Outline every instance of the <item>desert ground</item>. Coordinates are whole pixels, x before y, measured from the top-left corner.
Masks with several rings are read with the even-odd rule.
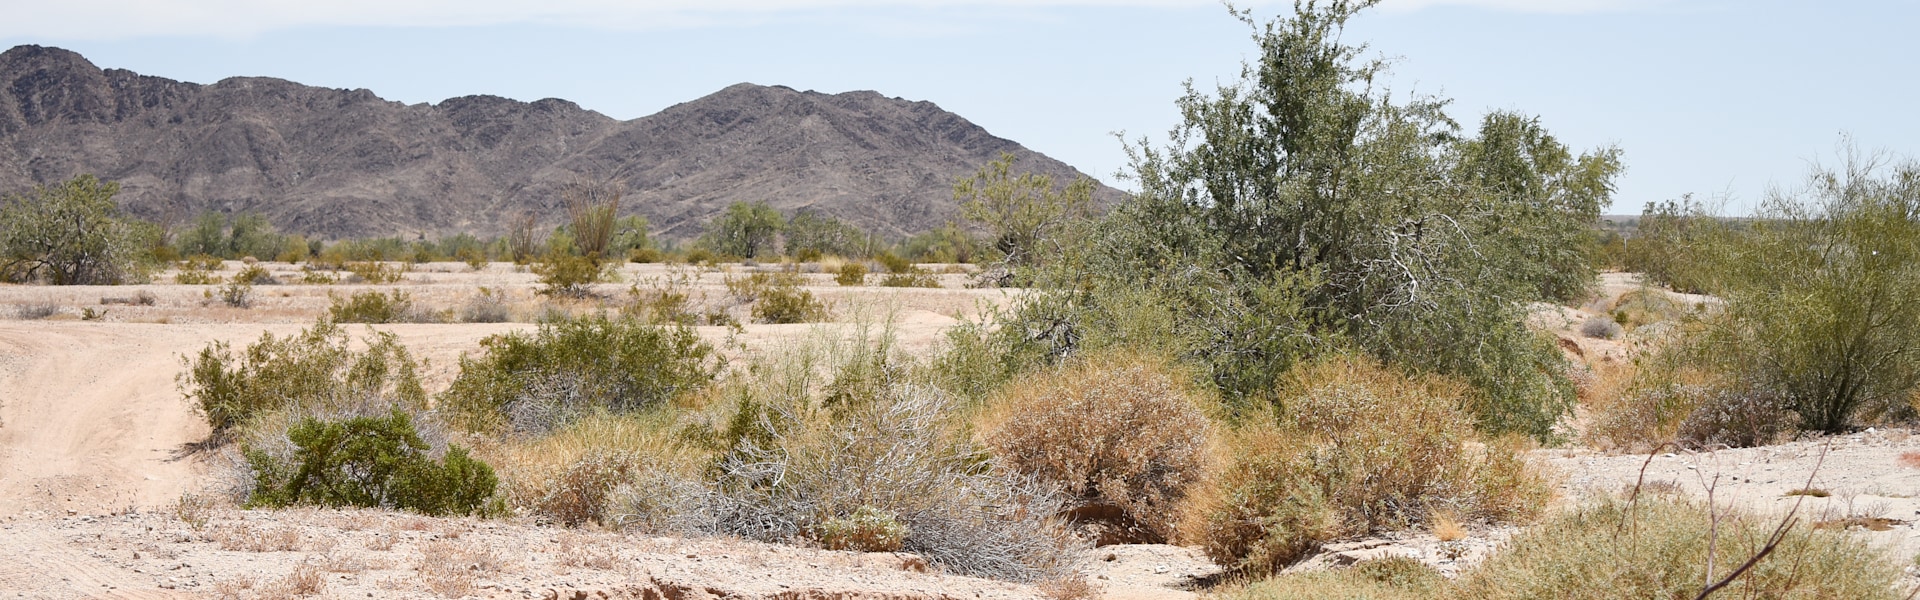
[[[1047,589],[943,574],[910,555],[837,552],[722,539],[678,539],[546,526],[515,519],[444,519],[370,510],[240,510],[224,504],[181,502],[217,484],[218,454],[201,450],[208,428],[175,383],[186,358],[217,340],[241,347],[265,333],[294,334],[327,312],[331,297],[367,290],[404,290],[423,306],[454,310],[485,288],[506,298],[512,322],[379,324],[427,362],[427,388],[435,391],[452,378],[460,357],[489,335],[531,328],[545,310],[588,311],[616,305],[628,291],[677,277],[691,294],[724,298],[725,279],[754,269],[626,265],[615,282],[597,285],[600,301],[558,301],[538,295],[536,276],[499,262],[477,270],[456,262],[418,265],[398,284],[266,285],[254,287],[252,308],[233,308],[209,296],[218,285],[180,285],[164,272],[152,284],[108,287],[0,286],[0,549],[0,598],[442,597],[683,599],[720,597],[854,599],[1035,598]],[[1902,462],[1903,453],[1920,457],[1920,438],[1903,429],[1885,429],[1756,448],[1705,453],[1607,454],[1575,445],[1535,451],[1534,460],[1560,481],[1559,506],[1637,486],[1693,494],[1759,511],[1855,529],[1902,560],[1920,553],[1920,469]],[[746,358],[819,328],[888,323],[911,352],[933,351],[946,328],[1015,299],[1019,291],[966,288],[967,274],[940,274],[940,288],[899,288],[837,285],[830,274],[808,273],[806,289],[832,304],[833,324],[701,326],[699,332],[732,358]],[[1194,598],[1220,572],[1193,548],[1139,545],[1098,547],[1082,568],[1104,598]],[[1444,541],[1422,532],[1336,545],[1297,569],[1330,568],[1377,556],[1411,555],[1450,574],[1496,551],[1513,528],[1470,526],[1467,539]],[[1593,305],[1583,308],[1541,307],[1533,324],[1559,336],[1568,352],[1593,360],[1630,360],[1635,339],[1603,340],[1580,336],[1578,324],[1639,284],[1631,275],[1608,274]],[[298,266],[267,264],[279,279],[298,281]],[[1785,494],[1808,486],[1831,492],[1824,497]],[[111,302],[142,294],[153,297],[151,305]]]

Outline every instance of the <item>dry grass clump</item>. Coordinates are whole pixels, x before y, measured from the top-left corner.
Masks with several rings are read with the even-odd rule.
[[[1761,549],[1778,523],[1721,508],[1716,522],[1705,505],[1676,497],[1641,497],[1638,502],[1609,500],[1567,512],[1520,533],[1500,552],[1458,582],[1457,597],[1491,600],[1550,598],[1569,600],[1631,598],[1693,598],[1711,582],[1718,582]],[[1896,599],[1897,568],[1863,540],[1840,532],[1818,531],[1797,525],[1788,530],[1776,550],[1714,596],[1722,598],[1819,599]]]
[[[928,387],[901,386],[827,410],[789,404],[770,404],[758,420],[761,433],[747,434],[719,464],[720,475],[706,513],[713,516],[712,531],[767,541],[822,538],[821,526],[861,511],[877,512],[906,527],[901,548],[955,573],[1019,582],[1036,582],[1070,573],[1078,544],[1053,517],[1062,506],[1051,492],[978,460],[979,450],[951,433],[952,402],[946,394]]]
[[[1194,493],[1181,522],[1182,539],[1201,545],[1212,560],[1231,569],[1255,573],[1275,572],[1308,554],[1325,541],[1427,523],[1439,509],[1469,520],[1519,520],[1533,517],[1551,495],[1550,487],[1522,456],[1524,440],[1483,440],[1462,405],[1468,401],[1469,387],[1438,377],[1410,377],[1361,357],[1337,357],[1303,365],[1286,376],[1278,396],[1281,409],[1268,418],[1256,414],[1230,435],[1218,474]]]
[[[1205,468],[1212,427],[1201,407],[1203,398],[1184,377],[1163,361],[1139,354],[1114,354],[1081,360],[1063,368],[1036,373],[1012,384],[992,400],[979,426],[979,438],[1009,469],[1059,489],[1069,500],[1068,519],[1094,527],[1098,543],[1162,543],[1175,535],[1177,508]]]
[[[481,453],[500,473],[507,504],[536,518],[574,526],[586,523],[615,524],[619,513],[611,510],[612,492],[650,471],[693,474],[706,465],[711,453],[681,442],[672,430],[674,419],[666,413],[620,414],[594,413],[540,438],[516,439],[482,448]]]
[[[15,317],[21,320],[42,320],[53,316],[59,313],[61,309],[60,305],[47,301],[39,301],[16,306]]]
[[[1579,328],[1581,333],[1586,337],[1611,340],[1619,337],[1624,333],[1621,325],[1612,318],[1607,316],[1594,316],[1583,321]]]
[[[298,550],[301,546],[302,538],[298,530],[290,527],[258,527],[245,524],[217,528],[209,535],[222,550],[253,552],[286,552]]]
[[[1448,582],[1439,572],[1415,559],[1404,557],[1391,557],[1360,562],[1350,568],[1282,576],[1221,590],[1215,595],[1224,600],[1429,600],[1443,597],[1448,590]]]
[[[475,591],[475,579],[481,575],[505,571],[509,563],[504,557],[487,549],[450,541],[434,541],[427,543],[416,565],[416,571],[430,590],[444,597],[457,598],[472,595]]]
[[[171,511],[178,520],[189,525],[193,529],[197,531],[203,529],[211,519],[217,504],[215,497],[186,493],[176,500],[170,507]]]
[[[1697,369],[1681,368],[1660,362],[1668,357],[1654,356],[1644,368],[1618,364],[1600,373],[1592,392],[1581,396],[1593,416],[1581,433],[1582,442],[1602,451],[1640,453],[1649,452],[1669,442],[1685,448],[1750,447],[1774,443],[1797,432],[1799,419],[1784,396],[1749,383],[1728,380]]]
[[[1611,311],[1615,322],[1628,328],[1638,328],[1649,324],[1678,321],[1687,315],[1688,307],[1665,290],[1651,287],[1642,287],[1627,292],[1614,301]]]

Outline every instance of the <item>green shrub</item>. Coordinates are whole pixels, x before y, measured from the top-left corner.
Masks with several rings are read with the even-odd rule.
[[[879,262],[888,273],[906,273],[914,267],[912,262],[891,252],[884,252],[874,257],[875,261]]]
[[[364,291],[355,293],[344,301],[337,296],[329,295],[331,302],[329,309],[330,320],[337,323],[361,323],[378,324],[391,323],[413,320],[411,316],[414,306],[410,295],[396,290],[387,295],[376,291]]]
[[[856,261],[848,261],[835,270],[835,282],[842,286],[863,286],[868,271],[864,263]]]
[[[1125,353],[1086,358],[1064,368],[1037,371],[1006,387],[990,403],[978,423],[978,434],[995,457],[1011,470],[1058,489],[1068,500],[1068,519],[1092,528],[1099,543],[1164,543],[1174,536],[1178,510],[1191,487],[1203,479],[1212,428],[1201,407],[1205,397],[1190,389],[1185,375],[1154,358]]]
[[[272,285],[280,283],[266,268],[257,264],[248,264],[229,279],[235,283],[242,283],[250,285]]]
[[[914,265],[903,272],[890,273],[883,278],[880,285],[886,287],[936,288],[941,287],[937,276]]]
[[[1715,517],[1700,503],[1672,498],[1643,496],[1636,502],[1610,500],[1569,511],[1517,534],[1506,547],[1460,579],[1457,597],[1490,600],[1553,598],[1569,600],[1632,598],[1695,598],[1710,579],[1717,582],[1759,551],[1776,525],[1772,520],[1744,514],[1728,507],[1719,507]],[[1714,597],[1800,599],[1894,599],[1901,576],[1897,567],[1866,541],[1843,532],[1821,531],[1797,524],[1790,528],[1777,549]]]
[[[477,430],[510,429],[542,432],[590,410],[632,411],[658,405],[679,394],[703,386],[715,377],[714,350],[689,327],[652,324],[630,318],[595,316],[546,321],[533,336],[518,332],[491,336],[481,342],[486,354],[480,358],[462,357],[460,372],[439,402],[468,427]]]
[[[1905,163],[1886,176],[1876,175],[1869,165],[1850,163],[1844,172],[1815,171],[1808,190],[1796,196],[1778,192],[1766,199],[1758,218],[1715,242],[1723,248],[1712,266],[1727,305],[1705,317],[1705,333],[1685,349],[1692,363],[1784,398],[1799,415],[1802,428],[1839,433],[1862,422],[1908,418],[1915,412],[1909,401],[1920,386],[1920,221],[1912,216],[1920,201],[1920,163]]]
[[[459,315],[459,321],[469,323],[496,323],[509,321],[511,316],[506,291],[482,287],[462,306]]]
[[[604,280],[606,276],[606,270],[599,260],[593,257],[579,256],[561,252],[548,252],[532,265],[532,270],[539,275],[543,294],[562,297],[581,298],[591,295],[591,286]]]
[[[0,199],[0,281],[49,283],[55,285],[112,285],[124,282],[139,266],[135,260],[139,246],[135,239],[135,220],[124,218],[113,196],[121,189],[116,182],[102,182],[92,175],[83,174],[57,184],[35,187],[31,196],[10,195]]]
[[[395,410],[387,417],[355,417],[335,422],[306,418],[287,432],[294,449],[291,461],[281,462],[265,452],[249,449],[244,453],[256,476],[249,506],[281,507],[297,504],[395,508],[435,515],[481,513],[498,483],[490,466],[471,458],[465,449],[450,445],[440,461],[433,460],[406,412]]]
[[[405,269],[399,266],[376,261],[367,261],[363,262],[349,262],[344,265],[345,269],[353,274],[349,281],[373,284],[389,284],[399,282],[404,276]]]
[[[413,409],[424,409],[426,401],[415,363],[407,350],[389,333],[376,333],[365,339],[366,350],[359,352],[350,351],[348,335],[337,324],[323,320],[296,335],[280,338],[268,333],[237,356],[226,342],[214,342],[191,358],[183,359],[188,369],[177,378],[183,392],[205,416],[217,437],[261,413],[287,408],[314,411],[357,405],[372,397]]]
[[[1265,419],[1248,419],[1231,436],[1216,478],[1194,494],[1180,525],[1184,539],[1200,545],[1215,562],[1232,569],[1253,573],[1276,573],[1330,539],[1412,527],[1429,521],[1435,511],[1445,510],[1470,519],[1521,520],[1535,515],[1552,495],[1544,479],[1529,467],[1516,441],[1481,439],[1461,405],[1469,401],[1472,388],[1441,377],[1409,377],[1364,358],[1340,357],[1309,362],[1289,373],[1278,395],[1280,411]]]
[[[203,292],[209,298],[217,297],[226,306],[237,308],[250,308],[252,304],[252,284],[238,279],[218,288],[217,295],[211,289]]]
[[[792,286],[775,286],[764,291],[752,307],[752,316],[757,322],[778,324],[801,323],[824,320],[829,312],[825,303],[817,299],[808,291]]]

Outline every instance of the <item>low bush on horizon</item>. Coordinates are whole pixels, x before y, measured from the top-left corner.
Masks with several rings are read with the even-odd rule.
[[[657,406],[682,393],[693,391],[711,382],[717,371],[715,350],[688,326],[654,324],[632,318],[597,315],[544,321],[533,335],[517,332],[491,336],[482,341],[483,355],[461,357],[459,373],[437,403],[452,419],[475,431],[543,432],[593,410],[629,412]]]
[[[369,290],[355,293],[345,299],[330,294],[329,319],[337,323],[354,323],[379,324],[409,322],[432,322],[440,320],[436,316],[417,307],[410,294],[397,290],[387,293]]]

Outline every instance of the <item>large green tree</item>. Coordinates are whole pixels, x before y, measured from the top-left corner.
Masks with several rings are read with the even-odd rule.
[[[1341,39],[1346,22],[1373,1],[1299,2],[1293,15],[1262,23],[1240,9],[1233,13],[1254,29],[1258,50],[1237,81],[1209,92],[1191,87],[1178,103],[1184,121],[1163,146],[1143,141],[1130,147],[1138,193],[1067,248],[1067,258],[1042,281],[1055,292],[1030,305],[1016,334],[1054,346],[1136,344],[1168,346],[1200,364],[1231,399],[1257,399],[1271,390],[1274,378],[1305,356],[1352,344],[1401,367],[1461,377],[1480,389],[1473,408],[1487,428],[1546,436],[1572,403],[1572,392],[1553,345],[1523,326],[1525,302],[1576,296],[1592,274],[1577,235],[1606,201],[1620,160],[1609,148],[1574,157],[1531,118],[1499,112],[1487,118],[1477,136],[1465,135],[1445,111],[1445,99],[1391,94],[1381,83],[1384,65]]]
[[[734,202],[720,215],[709,222],[699,244],[717,253],[746,258],[755,258],[764,253],[777,252],[776,242],[778,235],[785,225],[785,218],[781,213],[764,202]]]
[[[121,283],[133,269],[135,250],[126,224],[113,197],[119,189],[118,183],[101,181],[91,175],[82,175],[63,183],[36,187],[32,194],[10,196],[0,207],[0,281],[42,281],[57,285],[92,285]]]

